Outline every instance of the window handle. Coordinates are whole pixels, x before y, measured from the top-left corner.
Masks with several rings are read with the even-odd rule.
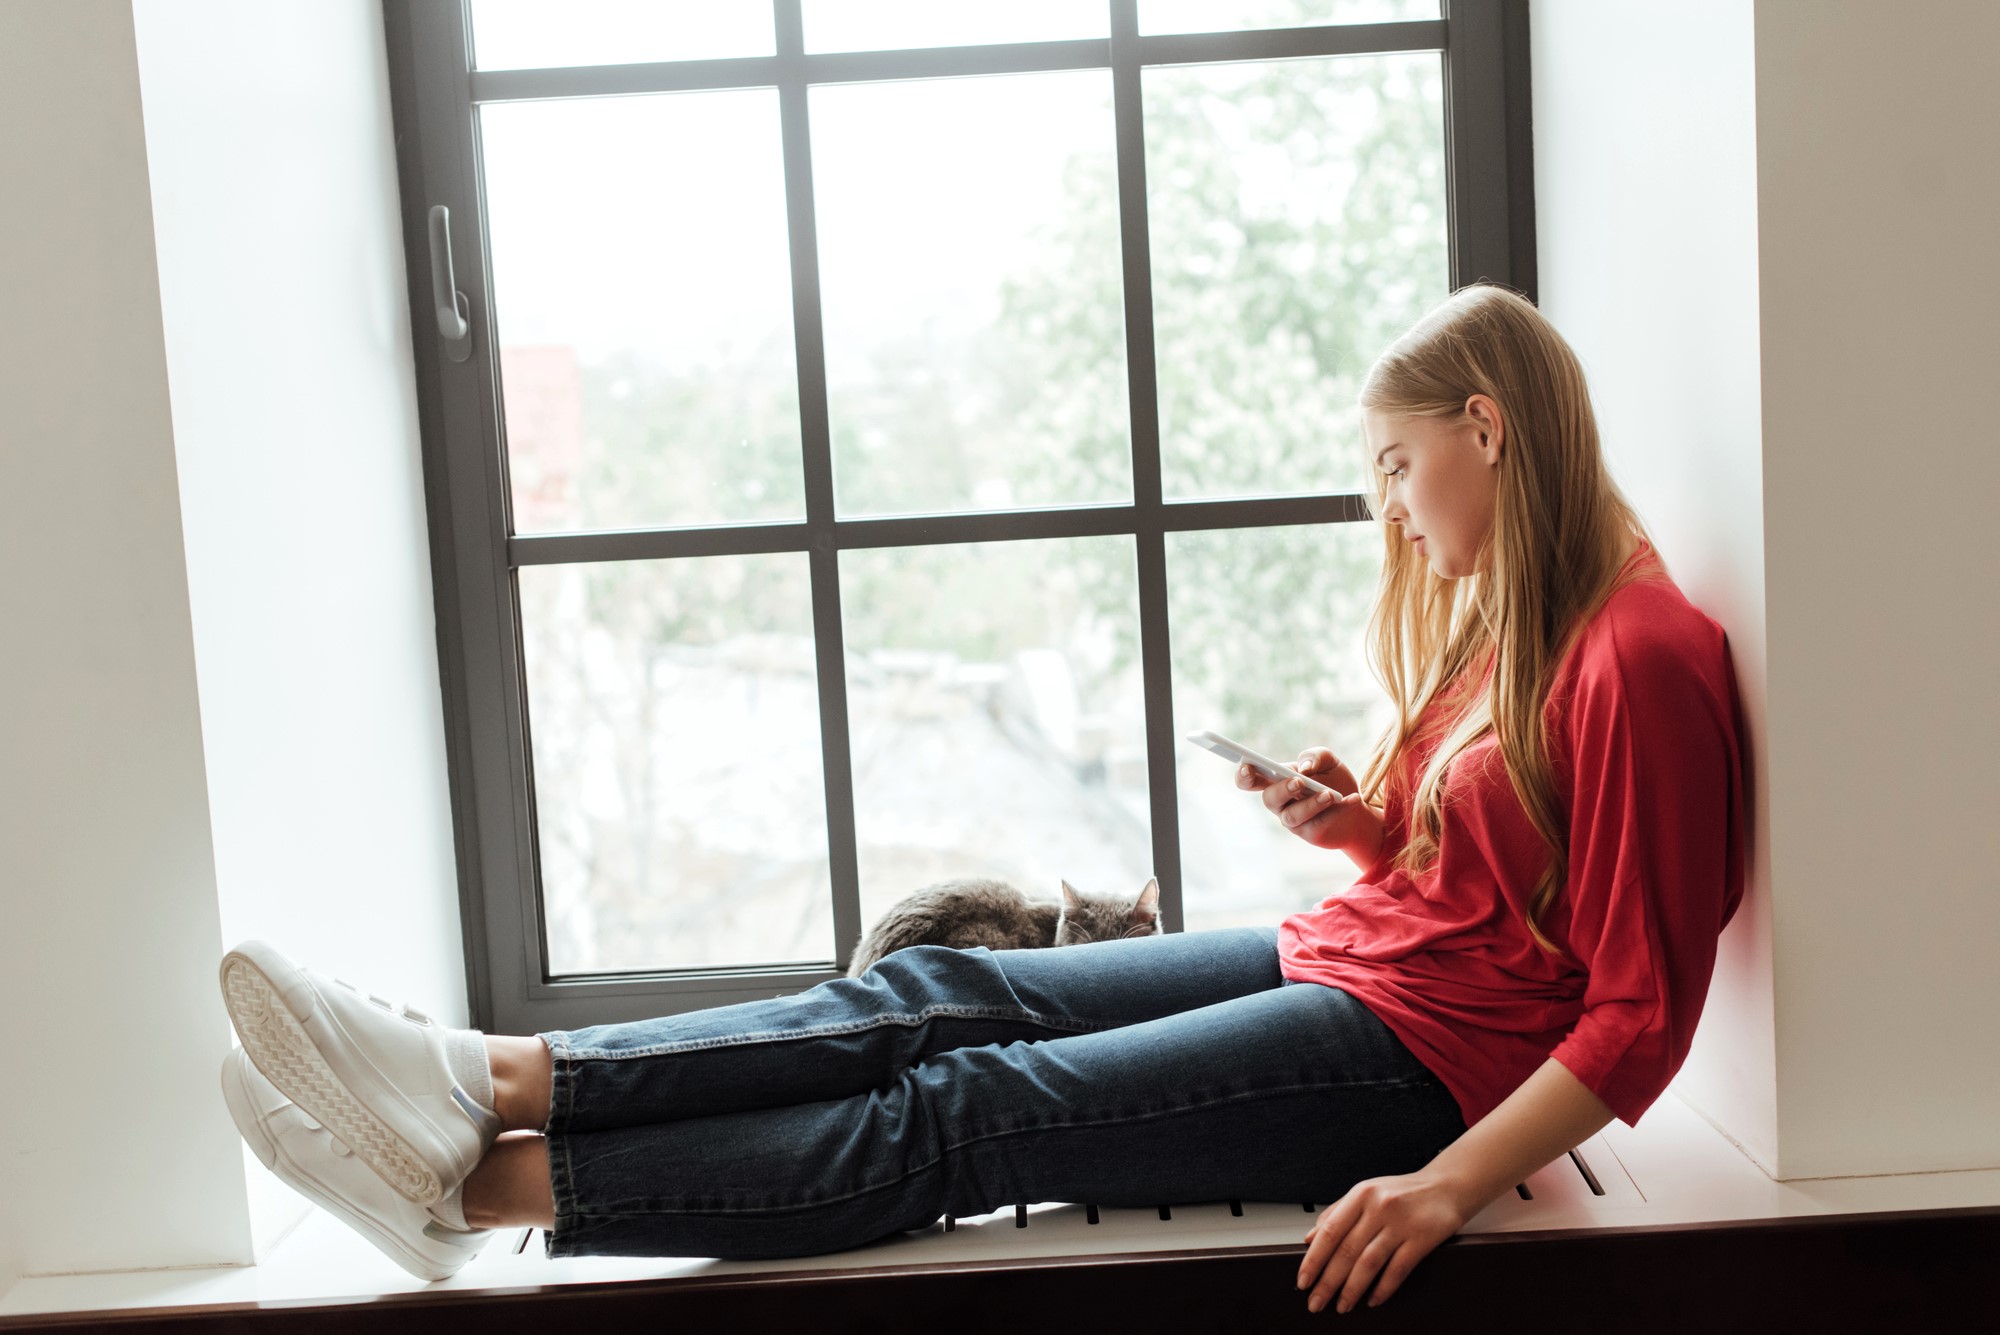
[[[449,234],[449,212],[445,205],[433,205],[429,211],[429,238],[433,300],[439,331],[447,358],[455,363],[467,361],[471,352],[471,333],[468,302],[463,293],[456,290]]]

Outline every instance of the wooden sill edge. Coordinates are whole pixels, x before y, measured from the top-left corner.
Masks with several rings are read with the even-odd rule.
[[[351,1310],[355,1316],[372,1316],[398,1309],[478,1305],[514,1299],[587,1298],[614,1293],[624,1295],[722,1294],[733,1291],[862,1285],[900,1277],[942,1279],[999,1275],[1015,1272],[1115,1270],[1124,1267],[1155,1267],[1299,1255],[1299,1244],[1257,1244],[1150,1251],[904,1263],[878,1266],[789,1270],[751,1274],[674,1276],[414,1291],[375,1295],[133,1308],[94,1309],[0,1316],[0,1332],[117,1325],[174,1319]],[[1801,1236],[1863,1226],[1875,1228],[1922,1223],[2000,1224],[2000,1205],[1893,1211],[1777,1216],[1763,1218],[1501,1231],[1457,1235],[1440,1245],[1433,1258],[1452,1251],[1523,1250],[1589,1241],[1687,1236],[1695,1238]]]

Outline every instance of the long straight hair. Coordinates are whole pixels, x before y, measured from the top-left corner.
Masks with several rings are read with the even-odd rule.
[[[1471,395],[1486,394],[1499,405],[1504,429],[1494,521],[1474,560],[1476,573],[1456,580],[1438,577],[1391,525],[1383,524],[1384,561],[1368,632],[1370,663],[1393,703],[1395,718],[1377,744],[1360,781],[1363,798],[1379,806],[1404,750],[1443,732],[1410,796],[1408,838],[1394,864],[1415,873],[1435,863],[1448,789],[1445,773],[1458,754],[1493,733],[1511,785],[1550,857],[1525,916],[1527,930],[1544,952],[1561,953],[1540,925],[1568,879],[1568,820],[1553,780],[1545,707],[1552,681],[1578,629],[1624,580],[1617,578],[1628,537],[1651,538],[1606,469],[1583,368],[1569,345],[1530,301],[1499,285],[1475,283],[1437,304],[1383,353],[1362,383],[1363,411],[1462,422]],[[1387,475],[1372,467],[1371,512],[1379,521],[1386,498]],[[1425,712],[1440,700],[1445,723],[1417,731]]]

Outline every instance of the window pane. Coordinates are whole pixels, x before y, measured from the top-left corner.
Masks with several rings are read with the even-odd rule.
[[[1375,742],[1391,718],[1387,697],[1370,672],[1364,648],[1366,620],[1378,577],[1383,546],[1382,527],[1371,522],[1169,534],[1167,552],[1176,734],[1212,729],[1286,763],[1311,746],[1328,746],[1360,776]],[[1235,788],[1233,767],[1206,751],[1184,742],[1176,754],[1187,929],[1276,924],[1284,915],[1308,908],[1350,883],[1357,869],[1343,856],[1312,847],[1286,831],[1254,796]]]
[[[836,488],[842,514],[878,514],[1127,500],[1131,492],[1114,144],[1108,72],[1076,72],[814,88],[810,91],[816,198]]]
[[[557,975],[702,965],[820,961],[833,959],[824,790],[807,557],[789,554],[522,568],[519,574],[537,822],[549,960]]]
[[[702,3],[663,3],[659,0],[567,0],[559,6],[544,0],[471,0],[476,68],[481,70],[627,63],[774,55],[773,9],[768,0],[706,0]]]
[[[517,532],[588,530],[802,517],[804,504],[787,240],[776,93],[753,90],[487,106],[480,111],[509,465]]]
[[[1422,53],[1148,70],[1143,74],[1164,490],[1172,498],[1358,490],[1365,477],[1356,397],[1362,376],[1389,342],[1449,290],[1440,56]]]
[[[1331,23],[1367,23],[1440,18],[1440,0],[1138,0],[1139,31],[1145,33],[1213,32],[1304,26]]]
[[[901,898],[934,881],[967,876],[1000,876],[1034,898],[1056,899],[1063,879],[1088,892],[1135,896],[1152,873],[1141,684],[1137,667],[1136,559],[1129,536],[845,551],[841,567],[864,929]]]
[[[803,0],[802,12],[806,51],[817,52],[897,49],[930,46],[985,44],[1108,37],[1108,7],[1101,3],[1080,3],[1076,0],[1012,0],[1004,5],[941,3],[936,0]]]

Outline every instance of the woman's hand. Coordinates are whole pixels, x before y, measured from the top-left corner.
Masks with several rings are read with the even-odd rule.
[[[1381,845],[1382,817],[1357,794],[1358,785],[1351,771],[1325,747],[1303,751],[1293,769],[1333,790],[1332,795],[1313,790],[1297,779],[1270,782],[1247,765],[1239,765],[1235,784],[1241,789],[1260,792],[1266,807],[1294,834],[1317,847],[1347,852],[1358,867],[1370,864]]]
[[[1356,1306],[1374,1283],[1377,1291],[1368,1304],[1376,1307],[1392,1295],[1421,1259],[1442,1242],[1455,1234],[1473,1214],[1456,1190],[1422,1171],[1414,1174],[1373,1178],[1357,1183],[1342,1199],[1322,1212],[1305,1238],[1308,1245],[1296,1287],[1310,1290],[1308,1310],[1318,1313],[1339,1292],[1337,1311],[1344,1313]]]

